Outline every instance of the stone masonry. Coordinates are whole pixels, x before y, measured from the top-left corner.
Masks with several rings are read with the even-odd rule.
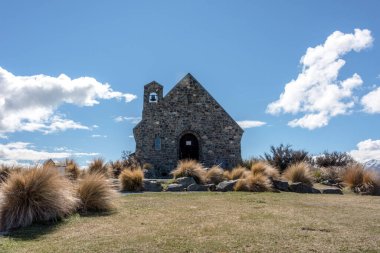
[[[171,170],[175,168],[179,160],[184,157],[197,159],[206,167],[218,164],[225,168],[231,168],[241,161],[241,141],[243,130],[191,74],[187,74],[164,98],[163,93],[163,86],[154,81],[144,86],[144,101],[142,119],[133,130],[136,143],[135,156],[144,163],[153,164],[156,176],[168,176]]]

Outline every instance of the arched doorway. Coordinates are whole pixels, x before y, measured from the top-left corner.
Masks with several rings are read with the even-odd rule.
[[[191,134],[192,133],[188,133],[183,135],[180,139],[179,144],[179,158],[180,160],[185,159],[192,159],[199,160],[199,144],[198,140],[195,135]]]

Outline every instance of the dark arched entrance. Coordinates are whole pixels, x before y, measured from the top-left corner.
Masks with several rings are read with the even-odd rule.
[[[179,158],[180,160],[185,159],[192,159],[199,160],[199,145],[198,140],[195,135],[191,134],[192,133],[187,133],[182,136],[179,142]]]

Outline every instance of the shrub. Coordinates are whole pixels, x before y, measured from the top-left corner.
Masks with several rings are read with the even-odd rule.
[[[72,159],[66,159],[65,162],[65,175],[71,180],[75,180],[79,177],[80,173],[80,170],[78,164]]]
[[[272,189],[272,185],[269,178],[266,175],[262,174],[257,174],[255,175],[251,174],[245,178],[241,179],[238,180],[234,188],[235,191],[243,191],[258,192],[262,192],[269,191]]]
[[[291,165],[284,171],[283,176],[288,180],[292,182],[300,182],[308,185],[311,186],[313,185],[313,180],[312,176],[310,172],[310,165],[305,162],[302,162],[294,164]]]
[[[365,170],[363,165],[357,163],[353,164],[346,169],[343,175],[343,182],[352,190],[357,193],[362,193],[366,194],[379,195],[380,193],[380,180],[379,176],[375,171]]]
[[[185,177],[193,177],[195,181],[199,184],[203,184],[205,182],[206,172],[202,165],[196,161],[194,160],[180,160],[178,164],[176,169],[170,173],[173,174],[174,178]]]
[[[119,176],[123,170],[124,168],[123,163],[119,160],[118,160],[114,162],[110,162],[109,171],[109,175],[113,178],[119,178]]]
[[[319,167],[331,167],[335,166],[339,167],[343,167],[355,162],[355,160],[348,153],[342,152],[337,152],[335,151],[330,153],[326,151],[321,155],[315,158],[315,164]]]
[[[212,168],[207,171],[206,176],[206,182],[209,183],[215,184],[215,185],[220,183],[220,182],[224,181],[224,171],[221,167],[217,166],[213,166]]]
[[[316,181],[317,182],[322,183],[326,181],[330,184],[336,184],[342,182],[341,177],[342,171],[345,169],[342,167],[337,167],[333,166],[335,167],[326,167],[316,168],[314,171],[314,177]]]
[[[278,170],[273,167],[267,163],[262,161],[258,161],[258,162],[252,164],[251,169],[251,171],[253,175],[262,174],[266,176],[271,180],[276,179],[280,177]]]
[[[119,177],[121,185],[121,190],[124,191],[141,191],[143,188],[143,184],[144,174],[141,168],[137,169],[133,169],[135,170],[127,169],[123,170],[120,175]]]
[[[90,174],[95,173],[100,173],[106,176],[108,171],[107,164],[105,164],[103,159],[99,158],[96,158],[89,164],[88,171]]]
[[[235,167],[230,173],[230,179],[233,180],[234,180],[247,177],[250,173],[251,175],[250,171],[243,167],[239,166],[237,167]]]
[[[270,153],[264,153],[264,157],[267,162],[271,165],[276,168],[281,172],[282,172],[288,167],[292,164],[298,163],[301,162],[307,162],[311,161],[311,159],[306,151],[302,150],[293,150],[290,145],[286,145],[281,144],[281,145],[277,147],[271,146],[270,149]]]
[[[262,161],[262,159],[255,157],[253,157],[249,159],[245,159],[240,162],[240,166],[244,167],[248,169],[249,169],[253,166],[252,165],[260,161]]]
[[[78,200],[74,195],[73,187],[69,180],[59,174],[57,170],[46,167],[39,168],[35,167],[21,172],[12,173],[3,185],[1,189],[2,199],[2,204],[0,208],[0,231],[7,231],[7,230],[30,225],[34,222],[49,221],[55,221],[64,217],[70,214],[76,210],[78,204]]]
[[[0,168],[0,183],[5,182],[8,177],[10,173],[11,169],[10,171],[10,167],[3,165]]]
[[[91,173],[85,175],[78,183],[77,194],[80,200],[79,211],[83,213],[90,211],[108,211],[113,210],[114,206],[112,201],[114,196],[114,192],[110,184],[104,174],[100,173]]]

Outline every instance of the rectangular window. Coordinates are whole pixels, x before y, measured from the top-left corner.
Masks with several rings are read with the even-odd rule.
[[[161,150],[161,141],[160,137],[156,137],[154,143],[155,150]]]

